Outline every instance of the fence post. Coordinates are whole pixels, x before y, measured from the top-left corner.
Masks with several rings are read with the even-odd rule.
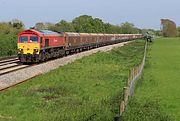
[[[128,81],[127,82],[127,86],[130,87],[131,83],[131,70],[129,70]]]
[[[128,101],[129,91],[129,87],[124,87],[124,101],[125,107],[127,105]]]
[[[120,114],[118,115],[122,116],[123,111],[124,113],[125,107],[124,101],[125,100],[121,101],[120,108]]]

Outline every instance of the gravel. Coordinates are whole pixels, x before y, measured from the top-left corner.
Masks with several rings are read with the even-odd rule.
[[[100,51],[107,52],[105,51],[109,51],[116,47],[124,46],[126,44],[130,42],[125,42],[123,43],[122,43],[106,46],[98,48],[83,52],[65,57],[54,60],[53,60],[40,64],[26,68],[13,72],[3,75],[0,76],[0,90],[1,90],[5,89],[9,87],[17,84],[39,75],[44,74],[52,70],[56,69],[60,67],[69,64],[67,63],[71,63],[78,59],[82,58],[82,57],[91,55],[92,54],[96,53]]]

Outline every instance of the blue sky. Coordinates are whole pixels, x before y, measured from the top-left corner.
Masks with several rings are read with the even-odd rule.
[[[180,9],[179,4],[180,6],[180,0],[109,0],[53,0],[0,0],[0,21],[8,21],[16,18],[22,20],[25,24],[27,28],[34,25],[37,22],[50,22],[55,23],[63,19],[68,21],[72,21],[72,19],[80,15],[84,15],[85,14],[100,18],[105,22],[109,22],[109,23],[117,25],[127,21],[135,24],[135,26],[142,28],[147,28],[160,29],[160,18],[168,18],[173,20],[180,27],[180,14],[179,16]]]

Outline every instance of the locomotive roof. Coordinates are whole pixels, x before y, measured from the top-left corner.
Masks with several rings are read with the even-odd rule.
[[[45,30],[38,30],[41,34],[48,35],[59,35],[61,33],[53,32],[55,31]]]
[[[33,34],[32,33],[34,34],[41,35],[58,35],[58,36],[63,34],[61,33],[59,33],[47,30],[39,30],[31,29],[27,29],[29,30],[25,30],[19,33],[18,35],[20,35],[29,33]]]

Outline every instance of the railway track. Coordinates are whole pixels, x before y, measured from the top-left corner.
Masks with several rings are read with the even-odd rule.
[[[19,59],[17,58],[14,58],[10,59],[0,60],[0,66],[9,64],[14,63],[20,62],[19,61]]]
[[[21,63],[20,62],[18,58],[16,57],[12,57],[14,58],[8,58],[0,60],[0,76],[8,73],[22,69],[27,67],[31,65],[25,65]]]
[[[4,57],[0,57],[0,61],[11,59],[17,58],[17,55],[13,55],[13,56]]]

